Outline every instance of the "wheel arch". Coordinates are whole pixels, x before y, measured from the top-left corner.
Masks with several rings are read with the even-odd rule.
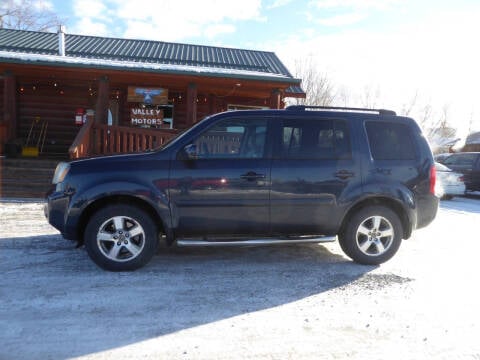
[[[349,209],[342,222],[340,228],[339,233],[341,236],[344,232],[348,223],[354,214],[360,210],[367,207],[374,206],[384,206],[390,209],[396,213],[400,220],[402,225],[403,230],[403,234],[402,238],[407,239],[411,236],[412,230],[412,223],[409,215],[407,211],[402,204],[398,201],[394,199],[386,197],[374,197],[361,200]]]
[[[100,209],[109,205],[116,204],[122,204],[134,206],[146,212],[153,220],[157,227],[157,232],[166,231],[166,226],[164,221],[158,212],[152,204],[145,200],[131,195],[117,195],[119,194],[102,197],[97,199],[91,203],[83,210],[79,219],[77,239],[79,243],[83,243],[85,229],[89,220],[94,213]]]

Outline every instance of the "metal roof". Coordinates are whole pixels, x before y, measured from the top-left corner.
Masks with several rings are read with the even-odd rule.
[[[467,146],[469,144],[480,144],[480,132],[474,132],[472,133],[471,133],[467,136],[465,144],[466,142]]]
[[[293,77],[287,69],[273,52],[173,43],[156,41],[127,39],[65,34],[65,56],[61,57],[59,53],[59,34],[55,33],[40,32],[6,29],[0,29],[0,60],[14,62],[14,60],[35,62],[48,61],[61,64],[62,62],[81,65],[80,59],[85,61],[90,60],[89,65],[98,64],[101,60],[104,67],[117,66],[122,63],[138,63],[144,71],[150,67],[159,71],[159,64],[168,66],[170,72],[186,73],[181,69],[200,69],[198,74],[218,73],[226,77],[237,77],[242,74],[254,78],[279,81],[289,83],[293,85],[288,91],[293,94],[303,93],[300,87],[300,80]],[[129,65],[129,69],[134,70],[135,66]]]

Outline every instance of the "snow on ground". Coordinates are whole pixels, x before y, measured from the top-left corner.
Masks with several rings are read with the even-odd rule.
[[[97,268],[88,258],[85,251],[62,239],[58,232],[46,224],[40,202],[0,202],[0,359],[241,359],[245,358],[288,359],[480,359],[480,299],[478,284],[480,244],[477,231],[480,220],[480,197],[443,201],[438,216],[431,226],[417,231],[412,239],[404,242],[395,258],[379,267],[357,265],[343,256],[337,244],[213,249],[179,249],[162,252],[146,267],[133,273],[110,273]]]

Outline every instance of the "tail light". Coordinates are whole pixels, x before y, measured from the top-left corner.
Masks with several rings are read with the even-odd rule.
[[[436,174],[436,170],[434,165],[432,165],[430,169],[429,179],[430,181],[430,193],[434,195],[435,195]]]

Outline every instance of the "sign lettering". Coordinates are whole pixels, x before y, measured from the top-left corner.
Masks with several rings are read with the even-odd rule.
[[[164,115],[163,110],[159,109],[131,108],[131,124],[139,126],[140,125],[146,125],[165,126],[163,121]]]

